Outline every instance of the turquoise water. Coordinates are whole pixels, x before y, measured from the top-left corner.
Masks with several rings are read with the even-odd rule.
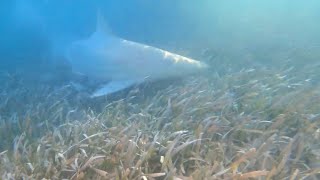
[[[131,40],[144,43],[197,58],[200,56],[202,50],[208,48],[221,53],[235,54],[235,56],[245,56],[244,54],[254,55],[255,62],[263,59],[264,54],[268,54],[295,48],[308,49],[319,47],[320,40],[318,19],[320,18],[320,4],[317,0],[302,1],[296,0],[292,1],[288,0],[254,1],[247,0],[233,1],[204,0],[199,2],[189,0],[185,1],[180,0],[172,1],[167,0],[161,1],[149,1],[145,0],[129,1],[122,0],[118,1],[65,1],[61,0],[55,1],[48,0],[39,1],[18,0],[5,3],[1,1],[1,42],[0,46],[1,60],[1,69],[14,69],[19,66],[30,68],[44,59],[50,58],[50,52],[54,49],[52,44],[57,44],[62,49],[68,43],[88,36],[95,30],[96,14],[99,8],[103,13],[110,27],[116,35]],[[234,61],[243,61],[240,58]],[[266,62],[271,61],[264,58]]]

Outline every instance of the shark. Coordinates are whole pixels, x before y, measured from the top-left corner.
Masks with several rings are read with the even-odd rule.
[[[116,36],[110,29],[101,13],[98,13],[96,26],[96,30],[88,38],[74,41],[68,47],[66,51],[66,57],[71,65],[73,72],[82,74],[88,77],[108,82],[101,87],[94,91],[91,97],[98,97],[108,95],[128,88],[134,85],[141,84],[148,80],[153,81],[161,80],[176,77],[183,77],[200,71],[205,69],[209,66],[203,62],[177,54],[155,47],[141,43],[132,41]]]

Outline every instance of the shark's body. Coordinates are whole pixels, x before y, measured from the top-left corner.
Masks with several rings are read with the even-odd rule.
[[[183,76],[196,72],[207,67],[204,63],[157,48],[139,43],[126,40],[115,36],[102,28],[103,27],[101,19],[99,19],[96,31],[92,36],[87,39],[74,42],[71,44],[67,51],[67,57],[71,64],[73,71],[84,74],[90,78],[93,78],[103,80],[112,80],[107,85],[98,90],[92,95],[93,97],[105,95],[118,91],[142,82],[147,78],[149,80],[155,80]]]

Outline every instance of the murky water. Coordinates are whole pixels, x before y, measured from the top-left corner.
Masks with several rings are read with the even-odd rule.
[[[319,75],[320,69],[320,1],[281,0],[257,1],[248,0],[232,1],[206,0],[202,1],[182,0],[171,1],[125,0],[112,1],[14,0],[9,2],[1,2],[0,51],[0,179],[215,179],[319,179],[320,157]]]

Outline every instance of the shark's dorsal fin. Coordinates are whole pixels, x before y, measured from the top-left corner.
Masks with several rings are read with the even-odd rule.
[[[109,27],[109,25],[107,23],[101,10],[99,9],[97,12],[96,28],[96,32],[95,33],[106,36],[110,36],[112,35],[112,31]]]

